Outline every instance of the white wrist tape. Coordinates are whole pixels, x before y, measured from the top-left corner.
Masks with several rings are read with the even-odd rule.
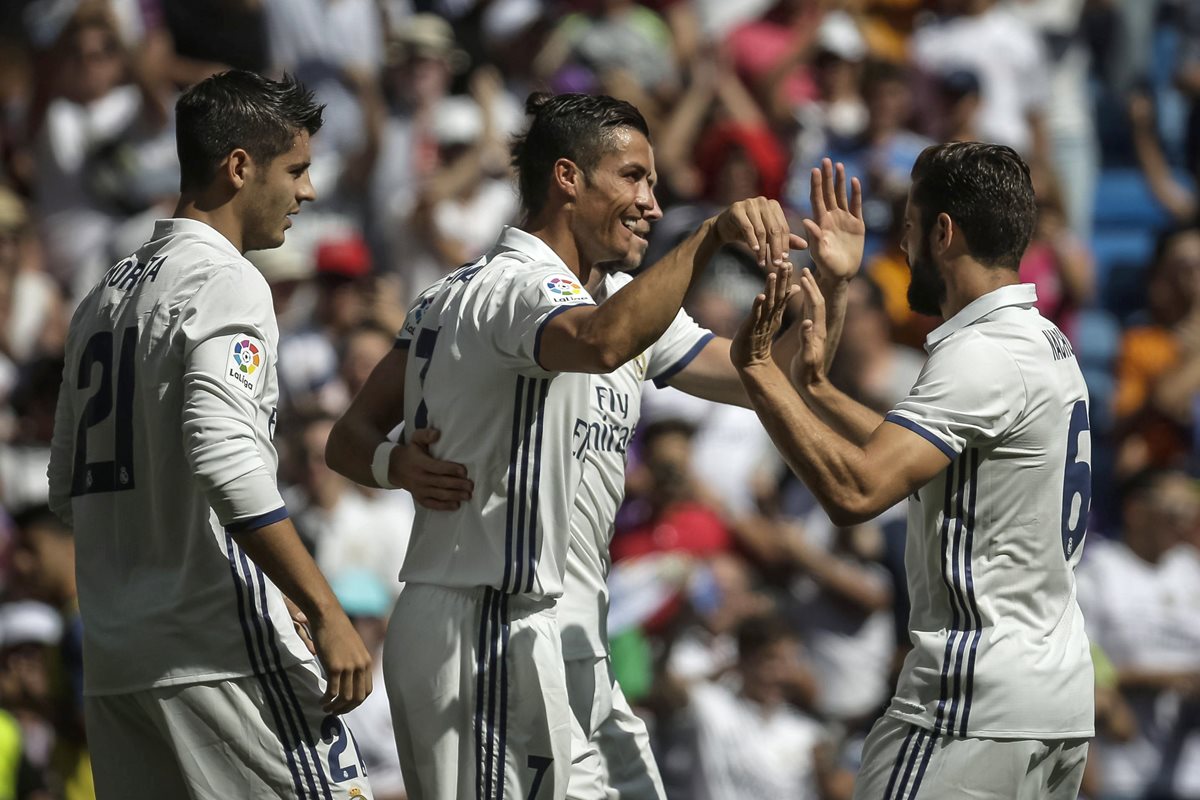
[[[399,447],[397,443],[389,441],[384,441],[375,449],[371,465],[372,474],[378,486],[387,489],[395,489],[400,488],[390,482],[389,477],[390,458],[392,451]]]

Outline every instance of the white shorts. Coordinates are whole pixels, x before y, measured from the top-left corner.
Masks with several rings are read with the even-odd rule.
[[[1076,800],[1086,761],[1088,745],[1085,739],[1042,740],[963,738],[940,735],[885,715],[873,727],[865,742],[862,765],[854,787],[854,800],[939,800],[969,796],[975,800]]]
[[[571,749],[571,715],[567,700],[559,630],[552,600],[536,601],[491,590],[464,591],[408,583],[398,599],[390,621],[384,656],[385,681],[391,706],[398,750],[409,800],[456,800],[464,798],[491,800],[562,800],[566,795]]]
[[[574,718],[572,749],[572,764],[568,797],[572,800],[665,800],[665,793],[659,771],[651,749],[649,735],[644,721],[633,712],[620,686],[613,678],[609,659],[604,657],[569,660],[565,663],[568,694]]]
[[[97,800],[160,800],[164,798],[190,798],[194,800],[230,800],[234,798],[283,798],[301,800],[341,800],[372,797],[354,738],[340,718],[323,713],[320,702],[326,685],[313,662],[258,676],[180,685],[120,694],[85,697],[85,718]]]

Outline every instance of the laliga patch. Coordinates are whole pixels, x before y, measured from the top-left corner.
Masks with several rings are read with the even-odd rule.
[[[267,354],[266,349],[261,340],[244,334],[240,334],[233,339],[226,365],[225,381],[240,388],[252,396],[256,394],[265,372]]]
[[[572,276],[560,274],[544,279],[541,285],[542,292],[550,302],[557,305],[562,304],[575,303],[585,299],[587,295],[581,284]]]
[[[404,326],[404,332],[411,337],[415,335],[420,323],[433,300],[435,295],[431,293],[421,299],[409,314]]]

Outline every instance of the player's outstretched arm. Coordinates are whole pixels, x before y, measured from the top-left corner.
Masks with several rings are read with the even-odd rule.
[[[332,428],[326,448],[326,462],[330,468],[361,485],[372,487],[381,486],[372,467],[378,449],[387,442],[387,437],[403,420],[405,375],[407,362],[407,349],[395,348],[377,365],[360,391]],[[419,505],[435,510],[454,510],[470,498],[473,488],[463,465],[432,458],[430,447],[439,437],[437,430],[415,430],[405,441],[385,450],[387,484],[408,490]]]
[[[784,260],[789,249],[801,249],[808,246],[802,238],[790,233],[785,215],[777,202],[760,197],[737,202],[716,217],[705,221],[695,233],[599,306],[581,306],[557,315],[543,328],[539,358],[540,366],[549,371],[607,373],[647,350],[665,331],[679,310],[694,277],[700,273],[718,247],[726,243],[741,242],[753,251],[764,268],[777,268]]]
[[[755,410],[782,456],[818,499],[834,524],[851,525],[871,519],[928,482],[949,464],[949,458],[928,440],[898,425],[880,424],[862,447],[836,433],[815,415],[772,359],[771,348],[789,292],[775,289],[775,275],[768,275],[766,291],[757,297],[751,312],[732,342],[731,358],[738,369]],[[810,282],[810,291],[816,288],[811,274],[803,274],[800,283]],[[812,320],[804,321],[807,330],[813,326]]]
[[[372,690],[372,661],[370,655],[319,569],[300,540],[290,519],[285,519],[254,530],[235,533],[233,537],[249,558],[253,560],[273,582],[306,616],[312,635],[312,643],[327,675],[328,686],[322,709],[331,714],[346,713],[360,704]]]

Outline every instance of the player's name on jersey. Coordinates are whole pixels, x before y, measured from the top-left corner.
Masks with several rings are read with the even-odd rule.
[[[122,260],[109,269],[105,274],[102,280],[108,287],[123,291],[127,291],[145,282],[155,282],[166,256],[157,256],[146,262],[140,262],[135,255]]]

